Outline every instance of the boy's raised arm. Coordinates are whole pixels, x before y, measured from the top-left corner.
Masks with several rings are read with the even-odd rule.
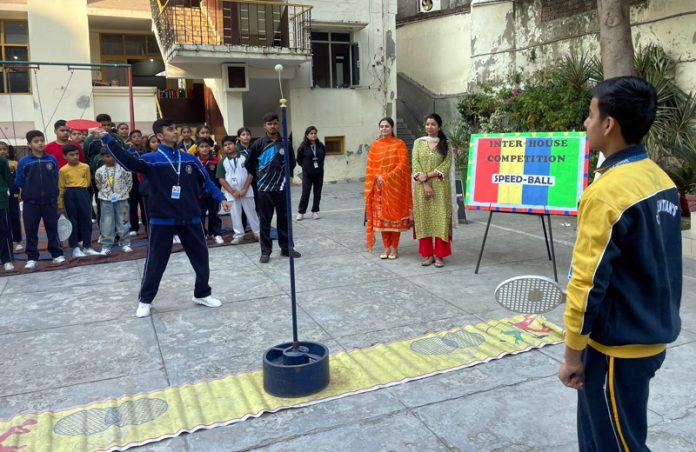
[[[123,148],[122,145],[109,134],[105,134],[101,138],[104,145],[107,148],[118,164],[130,171],[147,174],[151,166],[141,158],[136,158]]]

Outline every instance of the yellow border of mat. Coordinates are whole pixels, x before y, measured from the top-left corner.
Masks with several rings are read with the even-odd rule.
[[[562,332],[558,326],[539,316],[521,315],[471,325],[387,344],[379,344],[369,348],[337,353],[330,358],[331,380],[329,387],[317,394],[295,399],[276,398],[264,392],[261,370],[227,376],[219,379],[199,382],[57,411],[24,413],[7,420],[0,420],[0,447],[17,447],[24,451],[121,450],[178,436],[182,433],[232,424],[264,413],[305,406],[378,389],[459,369],[563,341]]]

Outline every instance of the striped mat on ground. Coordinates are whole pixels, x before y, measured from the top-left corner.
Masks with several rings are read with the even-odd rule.
[[[261,370],[134,395],[62,410],[24,413],[7,420],[0,420],[0,450],[45,451],[102,451],[121,450],[178,436],[183,433],[229,425],[265,413],[305,406],[399,384],[472,366],[545,346],[562,342],[562,329],[540,316],[519,315],[452,329],[405,340],[337,353],[330,356],[331,382],[326,389],[314,395],[294,399],[273,397],[264,392]]]

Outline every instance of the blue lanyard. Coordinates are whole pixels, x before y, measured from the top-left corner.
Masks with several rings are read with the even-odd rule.
[[[170,165],[177,176],[177,184],[178,184],[180,176],[181,168],[181,156],[180,151],[176,151],[178,158],[178,165],[179,166],[175,167],[173,162],[165,152],[158,148],[158,152],[162,154],[166,159]]]

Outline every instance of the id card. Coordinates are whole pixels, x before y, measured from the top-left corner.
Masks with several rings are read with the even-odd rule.
[[[172,186],[171,198],[176,200],[180,199],[181,189],[181,187],[179,186]]]
[[[110,197],[110,201],[113,203],[114,203],[118,202],[118,198],[116,194],[112,194]]]
[[[231,177],[230,180],[231,185],[236,186],[238,182],[236,177]]]
[[[314,168],[317,169],[319,168],[319,165],[317,161],[315,161],[314,164]]]

